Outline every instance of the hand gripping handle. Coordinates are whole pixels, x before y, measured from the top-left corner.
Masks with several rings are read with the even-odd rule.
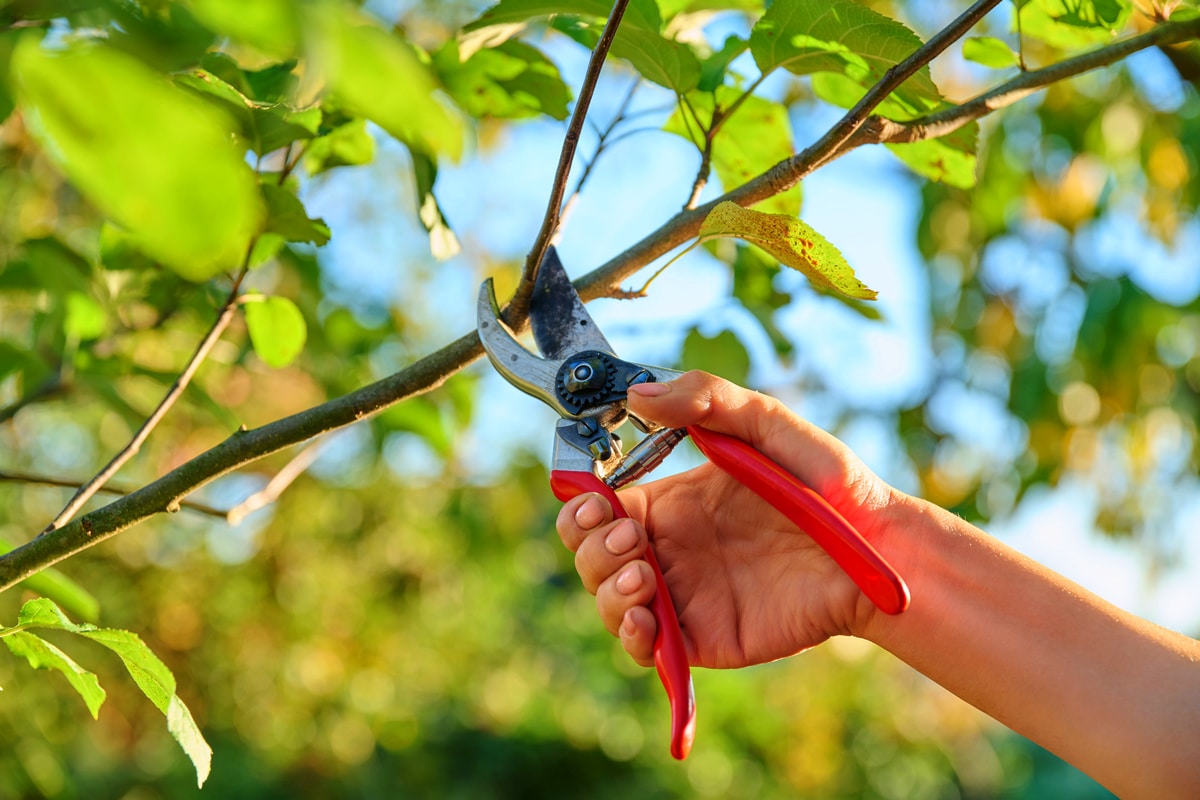
[[[878,608],[888,614],[899,614],[907,608],[910,598],[908,587],[898,573],[850,523],[822,497],[772,460],[741,440],[695,426],[686,428],[695,444],[710,461],[756,493],[798,526],[826,552]]]
[[[695,736],[696,712],[693,686],[685,647],[677,615],[652,547],[645,552],[645,559],[653,570],[656,588],[650,607],[657,624],[657,631],[653,647],[654,662],[668,698],[671,712],[671,754],[677,759],[683,760],[690,750]],[[627,518],[628,514],[615,493],[595,475],[585,472],[557,470],[551,472],[551,488],[558,499],[563,502],[586,492],[595,492],[605,497],[612,507],[616,519]]]

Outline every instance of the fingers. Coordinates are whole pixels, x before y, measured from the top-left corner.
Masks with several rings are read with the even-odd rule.
[[[586,494],[568,501],[558,515],[557,529],[565,545],[576,552],[576,567],[585,588],[596,596],[597,608],[607,630],[621,639],[624,647],[637,662],[645,666],[651,664],[656,625],[653,615],[647,607],[656,591],[653,570],[641,557],[649,544],[644,528],[632,519],[613,520],[611,507],[600,495]]]
[[[636,385],[629,388],[629,409],[633,414],[669,427],[682,427],[695,425],[735,437],[751,445],[811,485],[835,485],[845,480],[848,466],[857,462],[851,452],[837,439],[794,414],[777,399],[744,388],[704,372],[692,371],[669,383]]]

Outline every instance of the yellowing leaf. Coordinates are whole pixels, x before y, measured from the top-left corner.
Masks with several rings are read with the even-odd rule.
[[[717,205],[709,214],[699,231],[700,238],[719,237],[735,237],[756,245],[769,253],[785,265],[801,271],[815,286],[835,291],[849,297],[867,300],[876,299],[877,293],[858,280],[851,268],[837,248],[803,221],[787,215],[766,213],[745,209],[730,201],[726,201]]]

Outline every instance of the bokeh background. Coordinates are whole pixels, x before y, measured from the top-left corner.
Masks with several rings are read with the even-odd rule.
[[[316,442],[312,464],[274,504],[234,524],[189,510],[150,520],[61,566],[99,600],[101,624],[137,631],[168,665],[215,752],[207,797],[654,797],[1091,798],[1109,795],[1085,776],[975,711],[886,654],[854,640],[836,640],[793,659],[737,672],[695,671],[700,720],[695,751],[682,765],[668,757],[666,703],[655,675],[632,664],[601,626],[552,527],[557,508],[547,486],[551,415],[478,363],[432,392]],[[1116,603],[1189,635],[1200,634],[1200,483],[1196,482],[1200,344],[1197,194],[1200,160],[1200,51],[1150,51],[1048,90],[983,120],[974,188],[921,179],[881,147],[853,152],[804,181],[802,217],[837,245],[879,298],[868,310],[813,291],[804,279],[727,242],[691,252],[658,277],[638,301],[598,300],[590,309],[623,358],[711,370],[775,395],[850,443],[885,479],[948,507]],[[461,249],[439,260],[419,219],[410,150],[371,124],[372,161],[294,177],[309,216],[323,218],[334,235],[325,246],[292,245],[249,275],[250,286],[296,300],[309,330],[304,353],[290,366],[272,369],[256,357],[240,320],[215,348],[181,403],[114,483],[137,487],[221,441],[239,425],[261,426],[392,373],[473,328],[476,287],[488,275],[510,291],[541,220],[565,124],[546,117],[474,120],[465,158],[438,166],[436,197]],[[145,268],[99,301],[106,322],[73,338],[66,293],[22,273],[29,264],[51,275],[58,242],[86,260],[96,220],[15,114],[0,127],[0,471],[85,480],[127,441],[202,336],[225,289]],[[146,799],[196,796],[195,775],[152,708],[103,649],[55,638],[98,675],[111,695],[95,722],[62,678],[0,656],[0,796]],[[686,201],[700,156],[686,139],[661,130],[674,108],[671,92],[644,82],[615,58],[600,81],[580,155],[593,157],[601,129],[621,117],[573,209],[559,248],[570,273],[579,276],[647,235]],[[431,50],[487,7],[477,2],[366,2],[365,12]],[[38,532],[68,498],[64,489],[0,480],[0,539],[16,545]],[[797,149],[811,142],[839,116],[802,79],[777,74],[758,93],[785,105]],[[226,510],[259,489],[297,453],[269,457],[206,487],[192,499]],[[966,63],[955,49],[935,63],[933,76],[947,98],[963,99],[1014,74]],[[536,23],[523,34],[577,87],[588,52],[564,34]],[[960,3],[870,3],[928,37],[961,10]],[[205,3],[141,3],[160,26],[137,35],[169,51],[184,15]],[[732,10],[705,16],[701,30],[711,44],[749,31],[755,12]],[[66,39],[98,21],[67,2],[49,24]],[[979,29],[1016,44],[1011,7],[998,8]],[[121,327],[136,304],[170,312],[163,325]],[[1034,66],[1056,60],[1064,49],[1027,41],[1022,55]],[[26,591],[0,595],[0,624],[11,624]],[[72,380],[28,401],[67,362]],[[681,448],[664,470],[696,464],[696,452]],[[1134,11],[1123,31],[1149,23]],[[754,74],[746,55],[732,69]]]

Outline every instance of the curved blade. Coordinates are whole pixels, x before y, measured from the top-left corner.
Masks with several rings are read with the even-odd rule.
[[[530,322],[536,344],[544,357],[560,360],[583,350],[599,350],[615,355],[612,348],[592,319],[566,274],[555,248],[550,246],[539,268],[530,307]]]
[[[491,278],[482,283],[477,300],[477,329],[483,348],[496,369],[502,376],[516,387],[548,404],[563,416],[573,416],[560,403],[555,393],[556,377],[560,362],[545,360],[530,352],[519,343],[499,317],[499,309]]]

